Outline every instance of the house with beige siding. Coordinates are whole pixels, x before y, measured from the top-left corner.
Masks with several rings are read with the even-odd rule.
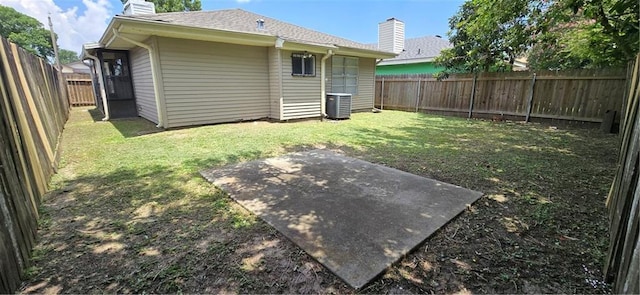
[[[125,6],[125,13],[113,18],[99,42],[83,45],[83,58],[93,60],[95,80],[100,82],[97,104],[107,119],[122,117],[141,116],[163,128],[263,119],[285,120],[305,118],[320,118],[326,115],[325,105],[327,93],[347,93],[352,95],[352,111],[373,109],[376,63],[382,59],[394,57],[394,53],[379,50],[375,47],[319,32],[239,9],[166,13],[154,13],[152,4],[141,0],[130,0]]]

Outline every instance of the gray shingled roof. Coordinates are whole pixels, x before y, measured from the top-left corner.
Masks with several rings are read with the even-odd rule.
[[[411,59],[430,58],[434,58],[438,56],[443,49],[451,48],[452,46],[448,40],[439,37],[433,36],[425,36],[423,37],[407,39],[406,38],[405,43],[404,51],[400,53],[397,57],[384,60],[386,61],[394,61]]]
[[[228,9],[230,10],[180,12],[137,15],[118,16],[124,18],[141,19],[186,26],[221,30],[273,36],[277,36],[283,39],[296,42],[326,45],[336,45],[342,47],[380,51],[374,46],[360,43],[309,29],[250,12],[239,9]],[[264,20],[264,29],[258,29],[256,22],[259,18]]]

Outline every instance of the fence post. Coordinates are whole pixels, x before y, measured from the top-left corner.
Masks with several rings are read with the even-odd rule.
[[[474,102],[476,87],[477,77],[477,73],[474,73],[474,77],[472,87],[472,91],[470,99],[469,111],[468,116],[469,119],[472,118],[472,114]]]
[[[380,109],[383,110],[384,96],[384,84],[385,80],[383,75],[381,85],[381,100]]]
[[[532,109],[532,105],[534,92],[534,88],[536,80],[536,73],[533,73],[532,82],[531,80],[531,85],[528,98],[527,107],[527,111],[526,115],[525,122],[529,122]]]
[[[420,97],[421,93],[421,87],[420,89],[421,84],[421,80],[422,79],[418,78],[417,97],[416,95],[416,112],[418,112],[419,106]]]
[[[634,61],[628,61],[626,72],[625,89],[630,89],[633,76],[634,67],[635,67]],[[624,122],[626,115],[627,103],[629,103],[628,96],[629,95],[628,91],[625,91],[623,97],[623,101],[621,105],[620,114],[620,122]],[[622,132],[622,124],[619,124],[618,132]]]

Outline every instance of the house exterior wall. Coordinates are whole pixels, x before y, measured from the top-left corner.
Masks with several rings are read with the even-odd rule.
[[[268,47],[269,69],[270,105],[270,115],[269,117],[280,121],[281,113],[281,98],[280,85],[282,81],[282,77],[281,54],[280,49],[273,47]]]
[[[272,118],[283,120],[316,117],[321,117],[321,60],[324,55],[318,54],[315,55],[316,62],[315,77],[304,77],[292,76],[291,55],[295,52],[291,51],[281,50],[283,94],[282,117],[278,118],[272,115]],[[354,111],[361,110],[369,110],[373,108],[374,101],[375,73],[375,59],[369,58],[359,58],[358,87],[358,93],[352,96],[352,108]],[[325,91],[328,93],[332,92],[331,67],[331,59],[328,59],[325,64],[326,78]],[[278,84],[271,79],[271,87],[272,114],[274,113],[276,105],[272,103],[279,101]],[[277,58],[277,50],[270,48],[270,61]]]
[[[158,123],[158,118],[155,95],[151,69],[150,59],[148,51],[146,49],[139,47],[130,50],[130,61],[134,92],[136,97],[136,102],[138,114],[140,116],[155,123]]]
[[[373,108],[375,87],[375,59],[367,58],[359,58],[358,63],[358,93],[353,95],[352,96],[352,110],[356,111],[361,110],[369,110]],[[333,92],[331,75],[332,71],[332,63],[330,59],[326,63],[326,68],[327,78],[325,91],[329,93]]]
[[[378,65],[376,68],[376,75],[390,75],[413,74],[434,74],[440,72],[446,68],[438,66],[431,62],[424,62],[422,63],[403,64],[391,65]]]
[[[167,120],[166,127],[174,127],[249,120],[269,117],[271,113],[268,56],[268,48],[191,40],[167,38],[158,38],[158,51],[162,77]]]
[[[356,111],[361,110],[371,110],[374,106],[375,78],[375,71],[376,63],[375,59],[369,58],[360,58],[358,64],[359,68],[358,77],[358,93],[352,97],[352,110]]]
[[[281,50],[282,62],[283,95],[282,116],[281,120],[315,117],[321,117],[321,86],[320,63],[323,56],[319,54],[315,54],[315,77],[301,77],[292,75],[292,55],[294,51]]]

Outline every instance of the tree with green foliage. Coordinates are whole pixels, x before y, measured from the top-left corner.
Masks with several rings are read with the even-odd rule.
[[[499,70],[509,69],[513,64],[516,58],[524,53],[530,44],[530,36],[534,33],[530,15],[539,14],[541,9],[537,2],[526,0],[469,0],[463,4],[457,14],[450,18],[449,23],[451,29],[449,35],[453,48],[444,50],[436,61],[450,70],[468,72]]]
[[[44,58],[53,56],[53,49],[50,32],[36,19],[21,13],[10,7],[0,5],[0,35],[30,52]]]
[[[634,58],[640,49],[639,23],[640,7],[640,2],[637,0],[566,0],[566,6],[572,9],[575,15],[579,10],[587,17],[593,19],[601,28],[602,32],[614,42],[612,46],[619,48],[618,52],[625,58],[629,60]]]
[[[201,11],[201,0],[151,0],[155,5],[155,9],[157,13],[172,12],[195,11]],[[129,0],[121,0],[123,4]]]
[[[638,16],[639,2],[634,0],[467,0],[450,20],[450,29],[449,36],[454,48],[444,50],[436,60],[440,64],[446,67],[443,77],[452,72],[471,72],[509,70],[517,56],[527,56],[531,69],[560,69],[609,67],[624,64],[637,54],[639,47]]]
[[[634,0],[610,1],[606,0],[588,1],[564,0],[566,1],[556,1],[546,12],[545,18],[539,23],[540,33],[529,51],[528,58],[531,69],[560,69],[583,68],[599,68],[617,66],[621,66],[634,58],[640,47],[638,25],[638,17],[639,3]]]
[[[58,53],[61,65],[62,64],[67,64],[73,62],[80,61],[80,58],[76,52],[70,50],[64,49],[60,49]]]

